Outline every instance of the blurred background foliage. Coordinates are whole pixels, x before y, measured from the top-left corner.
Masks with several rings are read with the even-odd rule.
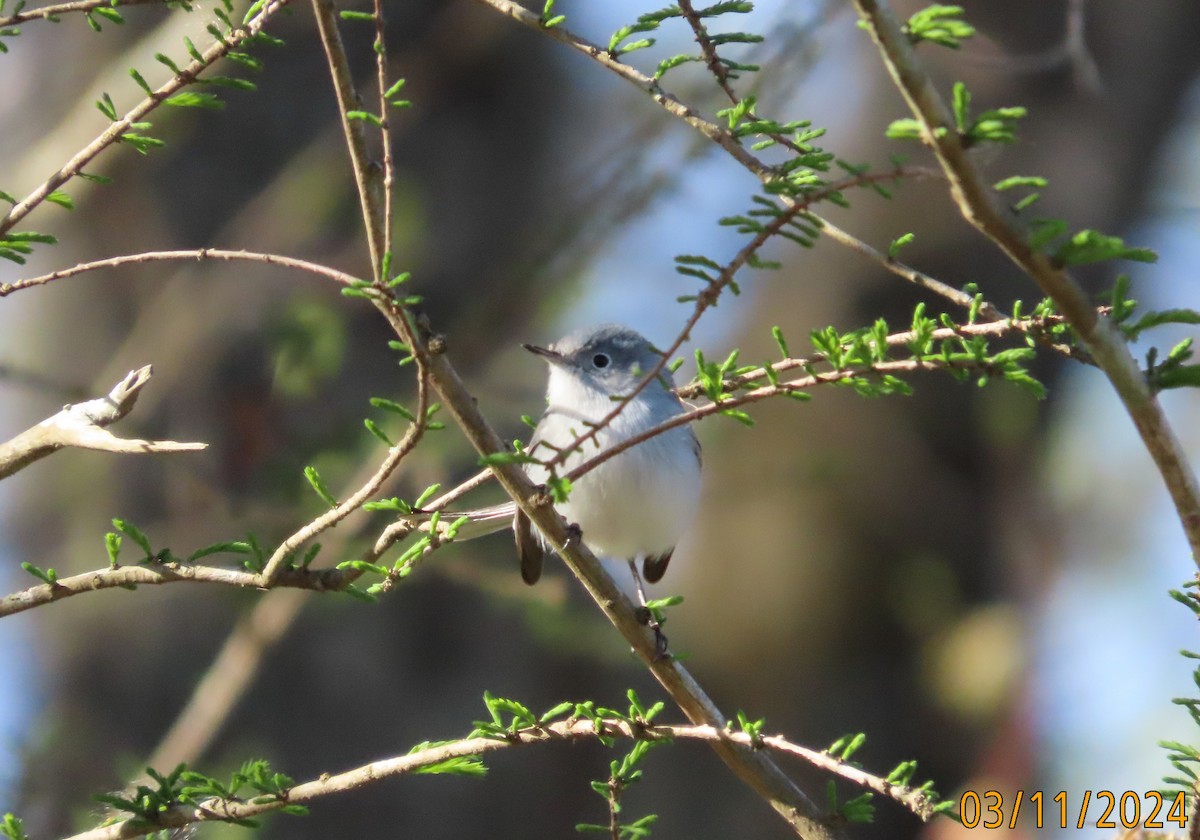
[[[1052,359],[1039,370],[1053,394],[1040,405],[1019,389],[919,378],[913,398],[865,401],[841,391],[757,406],[755,430],[720,419],[700,425],[706,468],[703,511],[659,592],[687,597],[671,615],[670,639],[727,714],[740,708],[801,743],[821,747],[849,730],[870,734],[860,760],[877,771],[913,757],[943,790],[1155,787],[1157,779],[1071,764],[1070,740],[1053,736],[1080,707],[1055,708],[1055,681],[1088,646],[1066,649],[1043,637],[1080,531],[1102,543],[1088,562],[1117,576],[1144,563],[1170,569],[1170,582],[1190,573],[1183,541],[1128,539],[1095,539],[1124,509],[1177,530],[1121,495],[1155,496],[1154,483],[1109,473],[1087,493],[1093,461],[1142,462],[1093,447],[1063,458],[1063,441],[1093,421]],[[468,732],[484,688],[542,709],[566,698],[620,705],[627,686],[652,699],[659,694],[579,588],[561,573],[530,590],[520,584],[509,541],[498,536],[444,550],[374,607],[340,595],[241,592],[185,585],[92,595],[4,620],[0,631],[1,809],[20,813],[33,837],[67,833],[98,818],[87,794],[121,787],[152,758],[220,773],[258,756],[300,780]],[[745,207],[754,180],[623,82],[473,2],[385,2],[393,68],[415,106],[396,117],[397,257],[487,414],[504,434],[521,436],[520,414],[538,414],[545,371],[518,343],[550,340],[576,324],[621,320],[666,344],[687,315],[673,297],[693,291],[670,264],[680,252],[729,256],[737,240],[715,220]],[[411,399],[411,368],[398,369],[376,314],[312,279],[257,265],[160,264],[77,278],[6,299],[0,306],[0,422],[12,434],[83,394],[105,391],[129,368],[153,362],[156,376],[122,433],[211,442],[205,454],[136,458],[68,451],[0,485],[0,576],[6,591],[25,586],[21,560],[73,573],[105,564],[102,535],[119,515],[179,552],[253,531],[264,544],[281,539],[322,508],[300,472],[310,462],[338,489],[380,458],[380,445],[362,428],[369,395]],[[288,46],[267,52],[257,94],[229,93],[225,111],[159,113],[155,124],[168,146],[145,157],[119,147],[98,163],[115,186],[71,185],[77,209],[42,208],[30,224],[61,239],[25,267],[0,265],[0,281],[118,253],[206,246],[286,253],[367,274],[357,199],[310,10],[300,3],[271,28]],[[1189,170],[1195,191],[1200,7],[1188,0],[1149,3],[965,2],[981,35],[961,52],[923,50],[940,83],[965,80],[980,104],[1029,106],[1021,144],[984,163],[989,172],[1046,175],[1045,213],[1122,235],[1162,210],[1160,185]],[[269,819],[260,837],[559,837],[604,813],[586,781],[608,774],[605,750],[583,744],[496,754],[488,780],[406,777],[318,803],[308,819]],[[79,19],[24,25],[2,67],[0,188],[25,193],[103,127],[91,103],[105,89],[123,106],[136,95],[126,70],[203,33],[200,16],[147,5],[96,35]],[[824,144],[844,159],[884,164],[897,149],[881,132],[904,108],[843,2],[763,0],[746,27],[768,35],[752,85],[769,114],[830,127]],[[906,322],[921,294],[846,249],[824,241],[810,252],[776,247],[784,269],[744,279],[745,295],[724,300],[694,337],[714,357],[737,345],[748,360],[773,354],[768,326],[778,323],[798,346],[811,328]],[[1036,299],[1034,287],[956,217],[940,181],[909,182],[891,203],[865,193],[831,217],[876,246],[915,231],[907,260],[954,286],[976,281],[992,300]],[[656,837],[787,837],[787,829],[702,746],[655,751],[646,780],[625,797],[629,813],[660,812]],[[411,498],[434,481],[449,486],[476,470],[469,450],[451,428],[430,436],[387,491]],[[570,27],[599,41],[647,7],[559,0]],[[359,514],[325,537],[322,563],[350,557],[385,519]],[[1097,656],[1114,681],[1139,680],[1139,667],[1188,641]],[[724,106],[700,67],[673,72],[670,86],[707,113]],[[950,835],[883,803],[869,836]],[[372,74],[369,27],[343,28],[364,84]],[[1085,50],[1068,37],[1072,10],[1082,13]],[[1154,683],[1161,720],[1166,728],[1170,684]],[[1135,732],[1144,756],[1168,731]],[[1118,415],[1113,449],[1137,445]],[[207,738],[204,712],[233,709]],[[245,829],[212,826],[200,836],[250,836]],[[1087,278],[1098,291],[1112,281],[1107,265]],[[1147,284],[1177,284],[1166,271],[1148,272]],[[814,792],[826,781],[798,768]]]

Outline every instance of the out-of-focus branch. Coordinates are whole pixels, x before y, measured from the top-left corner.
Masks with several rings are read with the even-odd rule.
[[[958,131],[953,114],[933,84],[884,0],[853,0],[895,84],[922,125],[923,141],[934,153],[949,182],[951,194],[964,218],[997,246],[1042,289],[1075,330],[1097,364],[1103,370],[1124,405],[1165,482],[1190,545],[1195,563],[1200,566],[1200,487],[1185,454],[1160,405],[1121,334],[1108,318],[1100,317],[1082,288],[1042,250],[1032,247],[1025,231],[996,205],[993,190],[976,167]]]
[[[1105,91],[1105,86],[1094,56],[1087,43],[1086,34],[1086,0],[1067,0],[1065,15],[1065,33],[1062,41],[1040,52],[1029,54],[1010,54],[999,45],[1001,55],[985,55],[966,53],[963,57],[967,62],[983,65],[994,72],[1016,74],[1039,74],[1051,72],[1069,64],[1076,85],[1082,92],[1093,97],[1100,97]]]
[[[151,378],[152,368],[148,365],[131,372],[113,387],[107,396],[65,407],[54,415],[6,442],[0,444],[0,479],[10,476],[37,460],[66,447],[74,447],[128,454],[191,451],[203,450],[208,444],[120,438],[107,431],[105,427],[123,418],[132,410],[140,390]]]
[[[472,758],[491,752],[527,745],[617,737],[645,741],[690,740],[712,743],[733,743],[746,750],[770,751],[796,756],[830,773],[895,800],[926,821],[933,815],[935,802],[927,791],[890,782],[823,752],[792,743],[781,736],[759,736],[696,725],[658,725],[618,718],[574,719],[516,729],[502,737],[476,737],[453,741],[369,764],[292,786],[279,796],[262,796],[249,801],[241,799],[208,799],[195,806],[178,805],[162,810],[154,822],[132,819],[77,834],[66,840],[118,840],[142,836],[163,828],[173,828],[201,822],[250,818],[275,811],[289,804],[299,804],[373,784],[385,778],[407,774],[455,759]]]
[[[258,673],[263,658],[276,642],[288,632],[303,607],[311,599],[300,589],[289,589],[267,594],[240,617],[201,679],[195,684],[189,699],[146,762],[146,766],[157,768],[173,768],[181,763],[194,764],[215,738]],[[341,571],[330,569],[312,573],[318,576],[328,575],[340,583],[346,579]],[[276,586],[286,586],[293,572],[287,570],[277,581]]]
[[[124,115],[112,121],[109,126],[34,190],[15,204],[0,220],[0,234],[7,232],[47,199],[51,194],[77,175],[86,165],[132,130],[163,103],[195,81],[200,74],[262,30],[266,24],[277,12],[288,4],[291,0],[268,0],[247,23],[234,29],[201,52],[200,58],[194,59]]]

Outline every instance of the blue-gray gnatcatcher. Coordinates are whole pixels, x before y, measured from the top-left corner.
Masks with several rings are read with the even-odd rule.
[[[667,430],[611,458],[577,479],[565,501],[555,505],[558,512],[581,529],[584,541],[597,555],[628,560],[641,598],[645,602],[636,564],[640,558],[645,581],[658,582],[665,572],[676,545],[694,515],[700,496],[701,447],[689,424]],[[584,434],[592,431],[616,406],[621,397],[628,396],[663,357],[641,334],[620,325],[603,325],[574,332],[547,348],[523,345],[549,363],[547,407],[531,439],[528,451],[539,460],[548,461]],[[559,473],[569,471],[605,449],[644,432],[684,411],[684,406],[672,390],[672,375],[664,369],[606,426],[563,458]],[[531,584],[538,580],[549,547],[525,515],[518,508],[513,524],[523,580]],[[550,474],[541,463],[530,463],[525,470],[534,483],[544,483]]]

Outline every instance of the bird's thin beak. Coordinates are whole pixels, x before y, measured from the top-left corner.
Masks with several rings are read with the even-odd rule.
[[[529,344],[523,344],[522,347],[526,350],[545,359],[549,363],[557,365],[562,365],[566,364],[566,359],[563,355],[556,351],[551,349]]]

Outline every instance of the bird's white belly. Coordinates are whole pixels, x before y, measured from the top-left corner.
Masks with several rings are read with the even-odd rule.
[[[567,501],[556,506],[566,519],[580,526],[585,543],[599,556],[621,559],[662,555],[674,547],[692,520],[699,501],[700,462],[694,455],[693,439],[688,429],[678,428],[646,441],[610,459],[576,481]],[[567,459],[562,470],[567,471],[606,448],[629,437],[629,427],[637,419],[621,415],[613,426],[598,435],[598,448],[589,442],[583,455],[574,454]],[[579,426],[565,421],[551,430],[545,439],[559,446],[570,443]],[[531,464],[529,477],[541,483],[547,477],[544,468]],[[636,408],[628,405],[626,412]]]

